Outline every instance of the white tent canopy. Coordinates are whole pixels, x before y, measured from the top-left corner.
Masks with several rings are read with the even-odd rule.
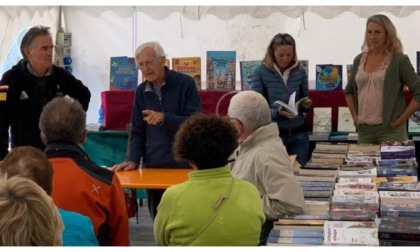
[[[143,42],[154,40],[159,41],[164,48],[168,57],[200,56],[205,63],[206,50],[237,50],[237,61],[259,59],[263,57],[269,41],[278,32],[289,32],[296,40],[298,57],[309,61],[310,88],[314,88],[315,65],[332,63],[344,65],[352,63],[353,59],[360,51],[365,29],[366,17],[379,13],[388,15],[396,26],[404,46],[404,50],[414,65],[416,64],[416,51],[420,51],[419,43],[420,39],[420,6],[234,6],[106,6],[64,6],[63,11],[63,26],[66,32],[72,32],[72,42],[73,74],[91,89],[92,95],[88,116],[88,123],[97,122],[100,103],[100,92],[109,89],[109,64],[111,56],[133,56],[136,47]],[[25,27],[41,24],[51,27],[54,35],[57,31],[59,16],[59,6],[27,7],[10,7],[0,7],[0,21],[4,25],[0,27],[0,62],[2,62],[19,31]],[[202,79],[205,80],[205,66],[202,62]],[[237,81],[239,81],[239,64],[237,64]]]

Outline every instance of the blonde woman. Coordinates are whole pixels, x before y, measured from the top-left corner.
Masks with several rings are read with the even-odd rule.
[[[371,16],[367,19],[365,35],[361,53],[355,58],[350,78],[344,92],[347,104],[351,112],[355,125],[358,130],[359,143],[366,143],[377,144],[384,141],[391,140],[403,141],[408,139],[406,121],[416,111],[420,109],[420,79],[416,74],[414,69],[407,55],[403,54],[403,47],[401,42],[397,35],[396,28],[388,17],[381,14]],[[403,89],[406,84],[413,96],[408,106],[406,104]]]
[[[63,225],[59,214],[51,198],[47,195],[45,191],[34,182],[28,179],[20,177],[7,178],[4,174],[0,176],[0,246],[62,246],[62,237]]]

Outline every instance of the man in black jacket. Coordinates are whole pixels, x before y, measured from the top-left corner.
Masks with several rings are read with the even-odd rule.
[[[55,97],[67,95],[76,99],[81,103],[85,111],[88,109],[91,94],[88,88],[79,80],[62,68],[53,65],[53,43],[51,34],[48,27],[40,26],[36,26],[29,29],[22,39],[21,46],[21,51],[23,59],[20,61],[3,75],[0,81],[0,161],[8,154],[9,126],[11,135],[11,148],[19,146],[28,145],[44,150],[45,146],[42,142],[38,125],[39,119],[43,106]]]

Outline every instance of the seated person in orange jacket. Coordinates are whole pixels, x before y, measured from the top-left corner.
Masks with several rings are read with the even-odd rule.
[[[39,124],[41,132],[41,137],[46,145],[45,153],[51,162],[54,170],[52,198],[57,206],[66,210],[78,212],[91,218],[99,245],[106,246],[120,245],[125,246],[129,245],[128,221],[123,190],[116,174],[93,163],[79,145],[83,143],[87,132],[85,128],[86,122],[86,114],[79,102],[69,97],[57,97],[47,104],[42,111]]]

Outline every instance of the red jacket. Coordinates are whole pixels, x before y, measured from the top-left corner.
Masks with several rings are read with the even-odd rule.
[[[101,246],[129,246],[129,227],[124,194],[118,178],[114,173],[91,162],[82,149],[76,145],[64,143],[55,143],[47,145],[45,152],[52,164],[54,169],[52,198],[57,206],[66,210],[78,212],[91,218],[98,241]]]

